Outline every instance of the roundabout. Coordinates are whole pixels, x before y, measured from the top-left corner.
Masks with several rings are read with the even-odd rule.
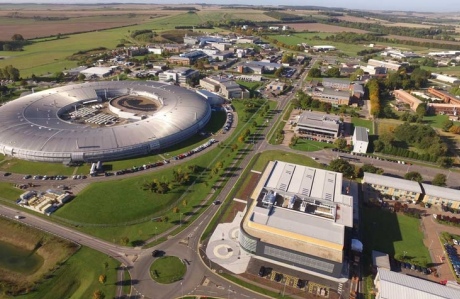
[[[157,282],[163,284],[168,284],[173,283],[177,281],[182,280],[187,270],[186,266],[181,259],[175,256],[165,256],[159,258],[154,261],[150,267],[150,274],[152,279]]]

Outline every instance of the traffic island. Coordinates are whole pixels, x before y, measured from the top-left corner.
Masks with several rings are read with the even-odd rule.
[[[186,272],[186,266],[180,258],[173,256],[166,256],[155,260],[150,267],[150,274],[152,279],[159,283],[165,284],[169,284],[177,281],[182,279]]]

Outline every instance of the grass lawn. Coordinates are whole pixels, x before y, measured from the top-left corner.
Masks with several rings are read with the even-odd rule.
[[[51,278],[44,280],[42,284],[38,285],[38,289],[30,294],[16,297],[17,298],[31,299],[52,298],[68,298],[72,299],[85,298],[93,298],[93,293],[98,290],[104,293],[106,298],[111,298],[115,296],[117,279],[116,274],[116,267],[120,266],[116,260],[112,259],[105,254],[96,251],[85,247],[83,247],[65,262],[54,274]],[[100,275],[106,275],[107,279],[105,284],[101,284],[98,280]],[[104,266],[107,262],[107,268]]]
[[[370,120],[365,119],[357,117],[352,117],[352,124],[355,126],[365,127],[365,128],[369,129],[369,135],[373,135],[374,134],[373,129],[373,122]]]
[[[22,190],[13,186],[13,184],[4,182],[0,182],[0,197],[10,200],[15,200],[19,198],[19,194],[20,195],[25,192],[26,192],[26,190]]]
[[[315,151],[321,150],[325,148],[334,148],[334,145],[328,143],[315,141],[299,138],[295,145],[291,148],[298,150],[310,152]]]
[[[58,216],[71,220],[86,223],[113,224],[127,222],[142,218],[172,208],[171,204],[181,196],[199,173],[192,175],[192,180],[186,185],[176,185],[173,190],[165,194],[159,194],[144,190],[143,185],[146,183],[155,179],[172,181],[172,169],[166,169],[154,173],[150,173],[142,176],[118,180],[117,182],[110,181],[95,183],[91,185],[80,193],[71,203],[64,206],[55,213]],[[184,170],[186,166],[194,164],[206,169],[209,155],[203,155],[174,168],[176,170],[180,168]],[[202,198],[206,196],[209,188],[196,188],[193,197]],[[205,182],[201,179],[195,186],[204,187]],[[214,149],[212,152],[216,156],[219,149]],[[189,203],[195,201],[188,196]],[[101,209],[105,213],[99,213]]]
[[[395,128],[403,123],[402,121],[393,119],[380,119],[376,121],[376,126],[377,132],[374,132],[374,134],[378,135],[382,134],[386,132],[392,132]]]
[[[266,151],[260,154],[252,169],[256,171],[263,171],[269,161],[278,160],[312,167],[321,168],[320,164],[312,159],[305,155],[301,155],[278,150],[272,151]]]
[[[162,257],[158,259],[153,262],[150,268],[150,273],[152,278],[159,283],[165,284],[172,283],[181,279],[185,274],[187,269],[183,262],[177,257],[173,256],[165,256],[167,257]]]
[[[423,243],[423,234],[420,229],[420,220],[412,217],[406,216],[402,214],[397,214],[375,208],[364,208],[363,213],[364,241],[366,254],[370,256],[372,250],[378,250],[393,256],[403,256],[406,251],[405,258],[412,263],[419,264],[430,263],[431,259],[428,250]]]
[[[324,38],[328,36],[335,34],[333,33],[296,33],[289,36],[285,35],[271,35],[270,37],[277,39],[279,41],[284,43],[288,45],[296,45],[302,43],[306,43],[311,46],[328,44],[336,47],[339,51],[344,53],[350,56],[356,56],[358,51],[365,49],[364,45],[358,44],[350,44],[328,41],[320,40],[313,37],[318,36]]]
[[[203,155],[189,160],[177,167],[184,169],[189,165],[196,165],[199,170],[191,179],[188,184],[177,186],[167,194],[158,194],[143,190],[143,184],[156,178],[160,180],[171,180],[173,169],[166,169],[133,178],[128,178],[112,182],[104,182],[93,184],[81,193],[69,204],[58,210],[51,218],[55,220],[76,226],[80,230],[106,240],[116,243],[122,243],[122,238],[127,237],[130,245],[137,246],[142,245],[144,241],[178,224],[181,219],[184,224],[184,216],[198,216],[191,211],[198,207],[205,208],[202,202],[210,193],[213,186],[219,190],[216,184],[220,181],[224,181],[233,173],[228,167],[240,150],[232,151],[230,145],[236,143],[239,149],[245,146],[237,141],[238,137],[245,129],[256,130],[250,126],[254,120],[262,120],[272,115],[270,111],[262,118],[255,109],[246,123],[240,121],[232,135],[225,142],[215,145],[214,149]],[[222,162],[223,166],[216,175],[210,171],[218,162]],[[233,101],[238,113],[243,107],[243,102]],[[168,218],[164,221],[159,221],[158,217]],[[273,102],[268,103],[271,107],[277,104]],[[179,212],[173,212],[174,207],[178,208]]]
[[[24,160],[16,159],[12,159],[0,164],[0,170],[23,174],[28,174],[35,175],[33,174],[48,175],[64,175],[69,176],[75,171],[75,167],[68,167],[60,163],[33,162]],[[79,168],[77,173],[89,174],[89,167],[84,166]]]
[[[444,122],[448,121],[449,119],[448,115],[436,115],[432,116],[425,116],[423,119],[424,123],[428,124],[433,127],[436,128],[442,129]],[[460,124],[460,122],[454,122],[455,125],[459,126]]]

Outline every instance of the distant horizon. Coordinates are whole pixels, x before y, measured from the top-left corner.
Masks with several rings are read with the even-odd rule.
[[[413,12],[436,13],[456,13],[460,14],[460,8],[458,8],[458,0],[439,0],[435,2],[428,0],[420,0],[415,4],[397,0],[388,0],[377,3],[373,3],[367,0],[310,0],[306,2],[301,0],[291,0],[288,5],[280,5],[280,1],[270,0],[256,0],[250,5],[241,0],[197,0],[199,1],[184,0],[180,1],[176,0],[159,0],[155,1],[149,0],[136,0],[132,1],[124,0],[96,0],[95,4],[93,0],[42,0],[38,1],[24,0],[0,0],[0,4],[9,4],[13,5],[24,4],[34,4],[38,5],[43,4],[70,5],[92,5],[129,4],[172,5],[192,5],[190,4],[198,5],[202,4],[217,5],[236,5],[259,6],[314,6],[328,8],[338,8],[369,11],[390,11]],[[452,9],[458,9],[458,11],[452,11]]]

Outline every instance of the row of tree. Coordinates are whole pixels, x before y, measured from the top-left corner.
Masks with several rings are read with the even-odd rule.
[[[370,104],[370,113],[375,117],[379,116],[381,112],[380,97],[380,87],[378,81],[375,79],[370,79],[366,85],[366,90],[367,88]]]
[[[0,68],[0,80],[9,80],[18,81],[20,78],[20,71],[16,68],[11,65],[8,65],[3,68]]]

